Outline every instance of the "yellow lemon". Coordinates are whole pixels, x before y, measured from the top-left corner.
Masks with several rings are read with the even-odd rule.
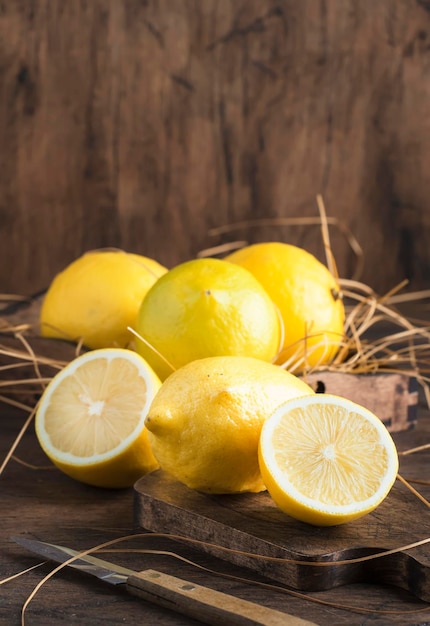
[[[146,420],[152,450],[162,469],[189,487],[204,492],[212,493],[257,492],[264,489],[258,465],[258,443],[262,425],[267,417],[285,400],[314,392],[307,384],[278,366],[251,357],[227,356],[223,357],[210,357],[193,361],[179,369],[164,382],[152,404]]]
[[[142,358],[132,350],[108,348],[88,352],[76,358],[55,376],[44,391],[37,410],[35,424],[37,437],[44,452],[57,467],[72,478],[96,486],[111,488],[129,487],[141,476],[157,468],[158,464],[152,452],[144,423],[150,404],[162,383]]]
[[[304,249],[292,245],[279,242],[265,242],[244,247],[227,256],[226,260],[238,264],[252,272],[266,290],[278,308],[283,320],[284,332],[283,347],[277,359],[277,364],[286,364],[290,371],[302,370],[304,366],[311,367],[330,362],[336,354],[343,337],[345,313],[340,288],[336,280],[326,267],[315,257]]]
[[[154,260],[146,257],[121,251],[100,250],[86,253],[74,261],[55,277],[48,289],[42,304],[40,319],[41,334],[45,337],[59,338],[77,342],[81,340],[87,348],[126,347],[132,337],[127,327],[135,327],[137,313],[142,300],[148,290],[167,269]]]
[[[176,266],[159,279],[151,288],[143,300],[138,316],[137,333],[168,362],[170,366],[142,341],[137,341],[137,349],[152,366],[163,381],[174,370],[193,360],[211,356],[235,355],[252,357],[270,361],[276,357],[280,341],[280,324],[276,308],[264,289],[253,275],[243,268],[219,259],[206,258],[192,260]]]
[[[327,394],[317,394],[289,401],[279,407],[266,421],[262,428],[259,446],[259,462],[264,483],[278,507],[290,516],[313,525],[326,526],[342,524],[358,518],[374,510],[387,496],[396,478],[398,470],[398,457],[395,445],[388,431],[380,419],[368,410],[347,399]]]

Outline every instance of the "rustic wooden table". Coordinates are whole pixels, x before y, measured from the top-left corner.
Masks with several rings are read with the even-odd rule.
[[[13,542],[11,536],[25,536],[65,544],[76,549],[85,549],[135,532],[133,525],[133,490],[107,491],[89,487],[75,482],[54,469],[32,469],[12,458],[0,478],[1,509],[0,624],[11,626],[21,623],[22,608],[28,596],[43,577],[53,569],[53,564],[46,563],[15,579],[7,580],[11,576],[42,561]],[[430,624],[430,606],[395,588],[358,584],[311,594],[311,600],[293,596],[287,593],[232,580],[203,570],[172,557],[121,552],[104,556],[133,569],[155,568],[321,624],[415,624]],[[81,573],[64,569],[51,578],[38,592],[25,610],[25,625],[71,623],[99,625],[118,624],[189,625],[198,622],[131,597],[124,592]],[[222,572],[236,573],[255,579],[253,574],[194,551],[185,545],[148,537],[137,537],[113,548],[131,548],[170,549],[200,564]],[[23,413],[4,408],[0,410],[0,459],[4,458],[26,418]],[[400,450],[428,443],[430,438],[430,413],[421,409],[417,428],[394,436]],[[16,457],[32,465],[46,466],[47,462],[30,427],[16,450]],[[430,455],[427,451],[402,458],[402,475],[429,479]],[[368,612],[343,609],[314,601],[366,608]],[[426,497],[430,498],[430,488],[426,485],[420,489]],[[424,539],[428,535],[430,524],[422,530]]]

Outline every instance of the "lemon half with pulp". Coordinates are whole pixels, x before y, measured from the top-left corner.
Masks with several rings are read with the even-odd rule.
[[[37,410],[35,424],[37,437],[44,452],[57,467],[72,478],[96,486],[111,488],[129,487],[142,475],[157,468],[158,464],[152,452],[144,422],[151,403],[161,385],[160,381],[147,363],[137,353],[124,349],[109,348],[91,351],[76,358],[55,376],[44,391]]]
[[[387,496],[396,478],[398,470],[398,457],[395,445],[390,434],[380,419],[367,409],[345,398],[327,394],[317,394],[288,401],[279,406],[263,425],[259,445],[259,464],[264,483],[278,507],[293,518],[315,525],[328,526],[352,521],[374,510]]]

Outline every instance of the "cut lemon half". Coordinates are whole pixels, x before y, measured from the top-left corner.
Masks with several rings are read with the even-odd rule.
[[[390,434],[380,419],[367,409],[347,399],[329,394],[317,394],[302,397],[285,402],[267,419],[262,428],[259,443],[259,464],[263,481],[277,506],[288,515],[304,522],[319,526],[329,526],[349,522],[374,510],[387,496],[396,478],[398,470],[398,457],[396,448]]]
[[[109,488],[122,488],[131,486],[139,477],[157,468],[158,464],[152,452],[144,422],[151,403],[162,383],[143,358],[133,351],[125,349],[108,348],[91,351],[76,358],[55,376],[44,391],[37,410],[35,422],[36,433],[41,447],[53,463],[64,473],[77,480],[91,485]]]

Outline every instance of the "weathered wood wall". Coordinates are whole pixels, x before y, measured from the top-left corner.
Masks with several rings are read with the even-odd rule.
[[[430,286],[430,0],[169,0],[1,0],[0,5],[0,293],[32,293],[44,288],[57,271],[88,248],[114,246],[147,254],[170,266],[193,256],[203,248],[236,239],[259,240],[276,238],[302,245],[323,258],[319,230],[314,227],[289,227],[245,230],[213,237],[208,230],[244,219],[317,216],[316,194],[322,193],[328,214],[340,220],[357,238],[364,250],[365,267],[362,279],[383,292],[407,276],[414,287]],[[333,246],[341,275],[350,276],[356,259],[344,237],[333,227]]]

